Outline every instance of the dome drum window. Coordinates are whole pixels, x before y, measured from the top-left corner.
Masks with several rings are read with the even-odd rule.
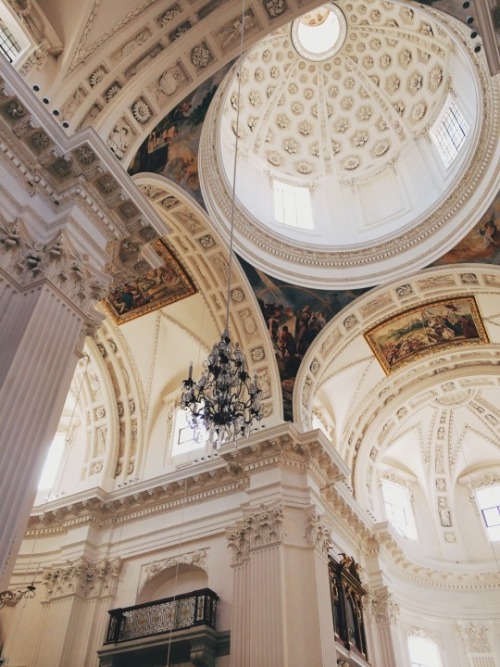
[[[463,115],[456,104],[450,101],[441,114],[431,131],[431,135],[435,142],[445,166],[449,167],[454,161],[463,147],[469,134],[470,129]]]

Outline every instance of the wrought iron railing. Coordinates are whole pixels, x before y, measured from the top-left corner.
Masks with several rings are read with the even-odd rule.
[[[212,590],[205,588],[193,592],[125,608],[117,609],[109,611],[110,619],[105,644],[122,642],[168,632],[186,629],[200,625],[207,625],[215,629],[216,611],[218,597]]]

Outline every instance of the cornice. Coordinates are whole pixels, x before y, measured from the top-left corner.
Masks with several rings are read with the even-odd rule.
[[[107,270],[111,269],[116,278],[122,278],[130,272],[132,262],[146,264],[139,251],[140,247],[161,235],[168,233],[168,227],[123,169],[104,143],[92,128],[87,128],[69,137],[7,62],[0,64],[0,160],[32,199],[32,208],[36,210],[38,197],[53,214],[52,226],[64,224],[69,211],[83,234],[88,226],[94,229],[93,236],[101,235],[107,243]],[[137,243],[138,250],[135,256],[124,261],[120,256],[121,240],[132,237]],[[84,216],[75,214],[75,206],[80,208]]]
[[[488,570],[480,569],[477,565],[472,572],[468,563],[469,571],[455,569],[446,569],[441,565],[434,562],[430,563],[411,561],[407,556],[405,552],[388,528],[387,524],[379,524],[375,529],[374,538],[377,544],[374,552],[374,544],[368,552],[378,553],[379,558],[387,564],[389,572],[394,576],[417,586],[449,591],[464,592],[473,592],[500,589],[500,578],[496,569]]]

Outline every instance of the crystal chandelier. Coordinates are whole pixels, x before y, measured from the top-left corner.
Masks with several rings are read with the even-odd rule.
[[[240,104],[240,71],[238,71],[238,103],[236,113],[235,145],[230,223],[229,254],[226,301],[226,317],[225,328],[218,342],[214,344],[211,352],[203,365],[202,375],[197,382],[192,378],[193,364],[189,365],[189,376],[183,383],[181,406],[190,412],[188,420],[194,430],[203,428],[207,431],[209,440],[217,447],[227,442],[234,441],[240,436],[244,435],[248,436],[255,422],[262,418],[261,394],[256,376],[252,379],[247,371],[245,357],[237,342],[233,344],[229,335],[229,310],[231,286],[231,271],[233,256],[233,249],[236,179],[236,169],[238,150]],[[245,11],[243,2],[240,39],[240,64],[243,50]]]
[[[261,391],[258,387],[256,376],[252,380],[246,369],[245,358],[238,343],[232,344],[227,327],[219,342],[215,343],[210,354],[204,363],[201,378],[197,383],[192,378],[192,364],[189,369],[189,377],[184,381],[181,402],[182,407],[189,409],[191,426],[198,429],[201,425],[205,428],[212,443],[219,446],[242,435],[249,435],[253,422],[261,419]]]

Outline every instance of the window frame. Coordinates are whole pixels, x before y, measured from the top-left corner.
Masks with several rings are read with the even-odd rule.
[[[418,540],[418,534],[414,515],[411,503],[411,497],[409,488],[406,484],[386,478],[382,478],[381,483],[381,489],[382,501],[385,514],[387,520],[398,533],[407,539]],[[404,495],[405,499],[404,506],[398,505],[395,503],[390,503],[383,489],[389,490],[392,487]],[[399,523],[391,519],[388,510],[388,506],[396,506],[402,511],[405,516],[406,520],[405,524]]]
[[[448,96],[445,102],[443,109],[430,129],[430,135],[436,147],[440,157],[446,169],[450,169],[464,148],[471,133],[471,126],[467,121],[464,114],[454,99]],[[460,140],[457,140],[457,131],[462,134]]]
[[[275,221],[280,224],[297,229],[305,231],[314,231],[315,228],[310,188],[308,186],[292,184],[275,178],[272,179],[273,197],[273,212]],[[307,220],[307,225],[301,224],[299,220]]]
[[[496,483],[494,484],[480,486],[474,490],[476,502],[477,506],[487,538],[491,542],[500,542],[500,483]],[[484,507],[480,499],[482,492],[488,492],[496,492],[498,496],[497,500],[498,504]],[[496,509],[499,518],[498,523],[489,526],[484,511]],[[498,536],[492,537],[493,533],[498,533]]]

